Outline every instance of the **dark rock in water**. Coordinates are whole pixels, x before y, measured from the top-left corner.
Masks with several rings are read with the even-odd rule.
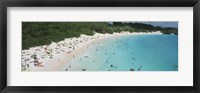
[[[27,64],[27,68],[29,68],[29,64]]]
[[[114,52],[113,54],[115,54]]]
[[[134,71],[134,69],[132,68],[130,68],[130,71]]]
[[[69,68],[71,68],[71,65],[69,65]]]
[[[85,68],[83,69],[82,70],[82,71],[86,71],[86,68]]]
[[[95,60],[92,61],[95,62]]]
[[[135,59],[133,56],[132,58],[133,62]]]
[[[107,70],[110,71],[112,70]]]
[[[68,71],[68,69],[65,70]]]
[[[114,65],[110,65],[110,67],[114,67]]]
[[[142,68],[143,66],[144,65],[139,66]]]
[[[85,56],[85,58],[88,58],[90,56]]]
[[[142,70],[140,69],[139,67],[138,71]]]

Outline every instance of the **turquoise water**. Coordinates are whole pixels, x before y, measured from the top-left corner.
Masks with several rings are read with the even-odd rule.
[[[75,57],[66,67],[67,71],[84,71],[82,70],[89,71],[128,71],[132,70],[137,71],[178,71],[178,36],[176,35],[164,35],[152,34],[150,35],[133,35],[123,36],[113,37],[105,40],[101,40],[97,42],[95,42],[90,46],[88,48],[86,52],[80,55]]]

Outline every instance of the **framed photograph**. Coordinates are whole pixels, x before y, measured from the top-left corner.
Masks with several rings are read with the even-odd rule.
[[[116,91],[123,92],[138,92],[142,93],[153,92],[166,93],[166,91],[174,93],[199,93],[199,51],[199,16],[200,5],[199,0],[114,0],[116,1],[108,0],[95,1],[93,0],[48,0],[44,1],[38,0],[31,1],[23,0],[9,0],[5,1],[1,1],[1,19],[0,23],[1,47],[0,76],[1,92],[6,93],[17,92],[21,93],[42,92],[86,92],[112,92]]]

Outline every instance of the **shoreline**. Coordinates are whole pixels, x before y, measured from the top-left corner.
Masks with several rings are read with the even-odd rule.
[[[68,38],[62,41],[58,42],[57,43],[53,42],[49,45],[39,46],[30,48],[27,50],[22,50],[22,68],[26,69],[24,70],[21,71],[65,71],[64,68],[73,58],[85,52],[90,45],[94,42],[101,40],[107,39],[112,37],[128,35],[132,35],[149,34],[163,34],[159,31],[149,33],[139,32],[140,33],[135,32],[131,33],[122,31],[121,33],[105,34],[96,33],[92,36],[82,35],[80,37],[76,38]],[[40,67],[35,66],[33,61],[35,60],[31,57],[35,54],[37,56],[38,62],[42,62],[41,63]]]

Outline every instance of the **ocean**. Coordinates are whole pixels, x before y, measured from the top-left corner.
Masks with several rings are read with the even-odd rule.
[[[92,45],[88,47],[87,51],[78,56],[77,56],[70,62],[65,67],[67,71],[178,71],[178,36],[176,35],[172,35],[152,34],[143,34],[139,35],[134,35],[120,36],[108,38],[109,39],[100,40],[91,44]]]

